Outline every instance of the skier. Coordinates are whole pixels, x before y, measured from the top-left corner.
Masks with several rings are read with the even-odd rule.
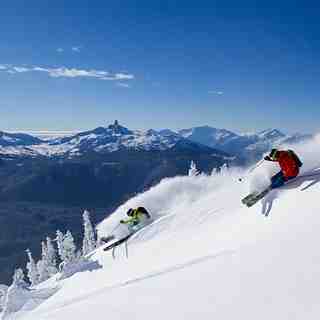
[[[263,158],[268,161],[278,162],[281,169],[282,170],[271,178],[271,185],[260,193],[254,192],[248,195],[248,196],[241,200],[243,204],[247,205],[249,207],[253,206],[257,202],[261,199],[265,197],[272,189],[278,188],[284,185],[288,181],[295,178],[299,174],[299,170],[302,165],[301,161],[294,151],[290,150],[282,150],[272,149],[269,155]]]
[[[135,209],[130,208],[127,213],[127,215],[130,217],[126,220],[120,220],[121,225],[122,224],[126,224],[130,227],[133,227],[138,225],[141,223],[146,221],[146,220],[151,218],[151,217],[147,210],[143,207],[139,207]]]
[[[139,207],[135,209],[130,208],[127,212],[128,219],[124,220],[120,220],[120,224],[125,225],[127,225],[130,233],[127,237],[129,237],[145,225],[151,217],[151,216],[147,210],[143,207]],[[106,243],[116,238],[115,235],[111,235],[107,237],[102,237],[101,240]]]
[[[299,173],[299,169],[302,165],[302,163],[296,154],[291,150],[285,150],[287,151],[282,150],[272,149],[269,155],[265,156],[263,160],[269,161],[278,162],[281,169],[282,170],[271,178],[271,184],[270,188],[272,189],[280,187],[284,185],[288,181],[296,177]]]

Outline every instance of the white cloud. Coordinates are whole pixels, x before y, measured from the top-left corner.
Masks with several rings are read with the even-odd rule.
[[[24,67],[12,67],[12,71],[13,70],[18,73],[26,72],[31,71],[31,69]]]
[[[5,65],[0,65],[0,70],[6,70],[7,68],[7,66]]]
[[[64,49],[62,48],[57,48],[56,51],[60,53],[64,52]]]
[[[75,46],[70,49],[75,52],[80,52],[81,47],[79,46]]]
[[[99,78],[102,80],[131,80],[135,78],[134,75],[126,73],[118,73],[114,74],[108,74]]]
[[[217,91],[211,90],[207,92],[210,94],[222,95],[225,93],[222,91]]]
[[[130,88],[131,86],[129,84],[120,82],[116,84],[118,85],[117,86],[125,88]]]
[[[121,73],[111,73],[107,71],[103,70],[97,70],[93,69],[89,70],[72,68],[61,67],[53,68],[46,68],[38,66],[29,67],[15,66],[8,66],[0,65],[0,69],[4,70],[9,73],[35,72],[42,72],[47,73],[50,77],[59,78],[61,77],[72,78],[80,77],[95,78],[99,80],[112,81],[116,81],[120,80],[124,81],[127,80],[131,80],[135,78],[132,74],[120,72]]]
[[[134,76],[130,74],[126,73],[116,73],[115,76],[117,79],[118,80],[129,80],[134,79]]]

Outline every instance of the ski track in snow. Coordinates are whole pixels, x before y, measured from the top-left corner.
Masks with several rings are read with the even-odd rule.
[[[212,260],[216,259],[222,256],[235,254],[237,250],[223,250],[223,251],[205,256],[193,259],[184,263],[179,264],[165,268],[161,270],[149,273],[143,276],[127,280],[111,286],[107,286],[100,289],[92,292],[88,294],[83,295],[65,302],[58,305],[52,305],[50,308],[50,312],[46,312],[46,310],[41,310],[41,312],[36,315],[46,315],[48,316],[56,310],[59,310],[89,299],[92,297],[96,297],[107,292],[124,287],[154,278],[162,276],[166,274],[171,273],[199,264]]]

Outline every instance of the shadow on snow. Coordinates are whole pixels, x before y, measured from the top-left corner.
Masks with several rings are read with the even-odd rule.
[[[301,191],[304,191],[310,188],[316,184],[320,182],[320,168],[316,168],[312,170],[299,176],[295,179],[289,182],[284,186],[277,189],[272,190],[263,200],[262,198],[262,211],[261,213],[267,217],[270,213],[272,209],[274,201],[278,198],[282,190],[287,190],[299,188],[304,182],[310,182],[309,184],[301,189]]]

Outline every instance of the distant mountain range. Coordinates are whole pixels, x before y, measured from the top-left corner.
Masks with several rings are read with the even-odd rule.
[[[249,134],[237,134],[231,131],[224,129],[219,129],[207,126],[196,127],[188,129],[184,129],[177,132],[167,129],[158,131],[151,129],[146,131],[138,130],[130,130],[122,126],[116,120],[115,123],[106,127],[99,127],[95,129],[61,137],[44,140],[31,135],[18,133],[0,133],[0,154],[9,156],[52,157],[66,157],[71,158],[82,157],[91,153],[97,153],[101,154],[110,153],[117,151],[131,150],[140,151],[166,151],[182,145],[186,148],[190,148],[196,151],[208,151],[208,147],[219,150],[246,160],[254,160],[258,158],[273,147],[282,145],[295,143],[312,137],[312,135],[298,133],[293,135],[288,135],[276,129],[268,129],[260,132]]]
[[[244,134],[239,134],[223,129],[219,129],[206,126],[192,128],[181,130],[178,133],[185,138],[226,152],[232,154],[239,156],[247,160],[255,160],[263,155],[262,154],[274,147],[278,147],[282,145],[294,144],[313,137],[309,134],[302,134],[298,133],[291,135],[284,134],[284,133],[277,129],[268,129],[256,133]]]
[[[159,131],[153,130],[143,131],[137,130],[133,131],[121,126],[117,121],[107,127],[101,127],[88,131],[78,133],[74,135],[45,140],[26,134],[16,134],[2,133],[2,137],[0,137],[0,154],[4,155],[19,156],[29,156],[34,157],[38,156],[51,157],[67,157],[69,158],[82,157],[91,153],[97,153],[101,154],[110,153],[117,151],[131,150],[140,151],[160,151],[173,150],[182,146],[185,148],[200,152],[205,151],[210,151],[210,147],[191,140],[168,130]]]

